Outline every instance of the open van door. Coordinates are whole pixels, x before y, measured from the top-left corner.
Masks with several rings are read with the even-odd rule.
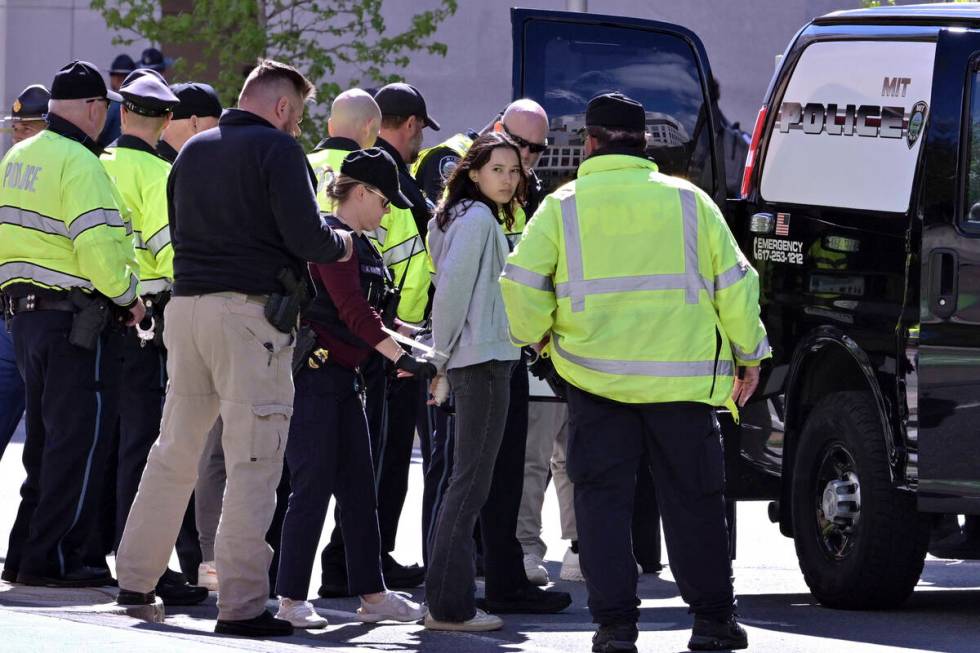
[[[923,511],[980,514],[980,31],[953,28],[941,30],[936,46],[932,102],[926,122],[921,196],[917,218],[922,221],[920,331],[918,353],[918,403],[917,460],[910,454],[910,472],[918,474],[918,506]]]
[[[692,31],[674,24],[639,19],[570,12],[512,9],[513,49],[513,98],[528,97],[543,105],[550,119],[549,144],[535,169],[549,192],[574,177],[584,155],[584,114],[589,99],[602,92],[620,91],[645,105],[647,119],[648,153],[663,173],[686,178],[701,187],[723,208],[725,200],[726,180],[723,157],[719,154],[721,119],[711,89],[712,77],[703,43]]]

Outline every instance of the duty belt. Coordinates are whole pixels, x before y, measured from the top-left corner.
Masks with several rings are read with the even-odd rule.
[[[78,309],[73,302],[67,299],[54,299],[37,296],[32,294],[21,297],[13,298],[8,298],[9,311],[11,315],[27,312],[50,310],[72,312],[77,312]]]

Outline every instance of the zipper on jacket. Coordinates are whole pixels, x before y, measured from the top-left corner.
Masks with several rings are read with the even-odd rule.
[[[721,345],[722,345],[722,339],[720,331],[716,324],[716,347],[714,360],[712,384],[709,393],[709,400],[712,395],[716,384],[717,374],[717,366],[719,361]]]

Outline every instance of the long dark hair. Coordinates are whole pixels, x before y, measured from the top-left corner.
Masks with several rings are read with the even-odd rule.
[[[516,208],[524,202],[528,179],[523,167],[519,148],[506,134],[499,132],[490,132],[476,139],[466,154],[457,165],[446,184],[446,192],[435,213],[436,225],[444,232],[452,220],[451,209],[462,203],[463,210],[476,201],[486,204],[494,214],[498,214],[498,204],[487,197],[470,178],[469,171],[482,169],[489,161],[494,150],[500,148],[508,148],[514,152],[517,157],[521,178],[513,200],[502,207],[505,228],[509,229],[514,225]]]

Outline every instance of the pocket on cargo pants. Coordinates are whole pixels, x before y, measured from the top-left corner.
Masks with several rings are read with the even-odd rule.
[[[289,429],[290,419],[293,413],[293,407],[284,404],[268,403],[257,403],[252,405],[252,413],[254,417],[254,424],[249,452],[249,458],[251,462],[266,460],[283,460]]]

